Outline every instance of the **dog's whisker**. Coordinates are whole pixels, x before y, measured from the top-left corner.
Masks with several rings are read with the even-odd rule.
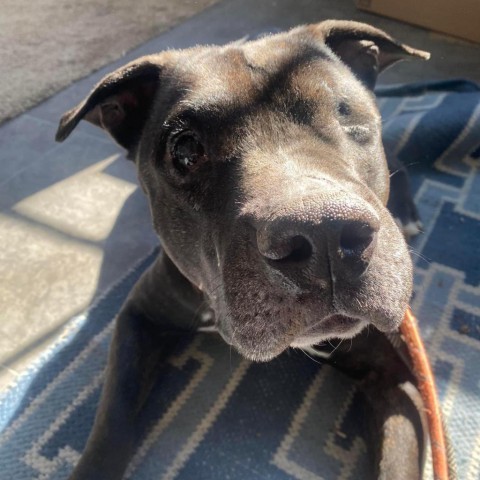
[[[323,365],[323,363],[315,359],[308,354],[303,348],[299,348],[299,350],[303,353],[311,360],[316,363],[320,365]]]
[[[429,264],[431,263],[431,260],[424,255],[420,252],[416,250],[411,247],[408,248],[409,253],[410,253],[416,256],[425,262]]]
[[[330,355],[334,355],[332,354],[339,348],[342,343],[343,343],[344,339],[343,338],[339,340],[339,342],[336,347],[335,346],[332,352],[330,352]]]

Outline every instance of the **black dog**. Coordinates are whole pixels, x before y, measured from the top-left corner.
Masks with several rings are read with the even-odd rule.
[[[119,315],[110,354],[107,376],[91,437],[71,479],[121,479],[134,447],[131,432],[149,392],[158,364],[167,357],[178,336],[200,325],[201,306],[207,304],[222,337],[250,360],[268,361],[290,347],[307,347],[332,338],[354,338],[352,351],[335,351],[334,364],[360,379],[371,409],[372,447],[379,478],[412,480],[421,476],[423,449],[422,407],[400,343],[388,340],[386,333],[397,331],[412,292],[412,267],[403,235],[386,207],[389,196],[389,173],[381,140],[381,120],[371,91],[380,72],[397,61],[410,57],[428,58],[428,54],[398,43],[381,30],[357,22],[328,21],[250,42],[168,51],[134,61],[103,79],[84,102],[63,116],[56,138],[62,142],[83,118],[108,131],[136,163],[140,183],[149,200],[153,221],[164,251],[134,288]],[[362,331],[371,324],[368,338]]]

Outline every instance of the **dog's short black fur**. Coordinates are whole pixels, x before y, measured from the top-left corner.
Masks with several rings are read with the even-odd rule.
[[[71,479],[121,479],[133,449],[132,433],[158,366],[170,352],[176,338],[199,327],[203,304],[213,313],[213,323],[224,339],[249,359],[268,361],[290,347],[307,347],[332,338],[354,338],[350,352],[339,348],[329,361],[360,380],[368,404],[373,454],[379,479],[419,479],[423,453],[422,407],[400,343],[394,349],[387,335],[395,336],[411,295],[412,269],[403,235],[386,207],[389,196],[389,172],[381,140],[381,121],[372,92],[378,73],[399,60],[410,57],[428,58],[428,54],[398,43],[381,30],[357,22],[328,21],[253,41],[164,52],[136,60],[103,79],[84,102],[63,116],[56,138],[62,142],[83,118],[108,131],[136,164],[140,183],[149,200],[153,221],[164,251],[134,288],[119,315],[110,353],[107,377],[92,433]],[[401,211],[403,201],[413,205],[400,184],[395,205]],[[403,223],[416,220],[414,211]],[[371,324],[369,336],[363,332]]]

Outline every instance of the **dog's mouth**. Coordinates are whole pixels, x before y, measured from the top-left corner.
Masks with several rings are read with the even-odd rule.
[[[312,346],[333,338],[350,338],[358,334],[368,323],[364,320],[340,314],[333,314],[306,328],[302,333],[297,336],[290,346],[295,347],[305,347]]]
[[[233,330],[220,320],[216,322],[217,329],[225,341],[236,349],[246,358],[256,361],[268,361],[279,355],[290,347],[299,348],[314,346],[332,339],[352,338],[362,331],[369,323],[365,320],[341,314],[331,314],[312,324],[305,325],[302,313],[292,311],[293,316],[289,320],[277,318],[276,325],[265,329],[259,329],[249,322],[241,327]],[[295,313],[300,321],[295,321]]]

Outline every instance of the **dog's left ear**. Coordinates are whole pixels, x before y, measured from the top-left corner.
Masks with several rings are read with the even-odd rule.
[[[351,21],[328,20],[312,26],[315,35],[321,35],[324,42],[344,63],[348,65],[360,80],[369,88],[373,89],[378,75],[384,70],[398,61],[414,57],[426,60],[430,58],[430,53],[419,50],[400,43],[383,31],[367,24]]]
[[[94,88],[85,100],[62,116],[56,135],[56,140],[61,142],[67,138],[81,120],[86,120],[105,130],[122,146],[131,154],[133,149],[139,140],[145,123],[150,112],[154,97],[160,82],[161,67],[158,56],[153,55],[141,58],[132,62],[104,77]]]

